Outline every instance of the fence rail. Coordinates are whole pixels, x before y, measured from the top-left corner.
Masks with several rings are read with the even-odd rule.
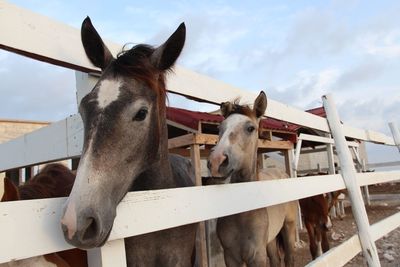
[[[169,189],[129,193],[117,208],[117,215],[110,237],[111,242],[102,247],[98,259],[103,266],[114,266],[115,261],[106,261],[105,257],[121,259],[123,244],[121,238],[150,232],[227,215],[276,204],[317,194],[346,188],[341,175],[330,175],[301,178],[215,186]],[[88,62],[80,43],[80,35],[78,30],[74,28],[0,0],[0,48],[53,64],[89,73],[100,72]],[[32,200],[0,204],[0,235],[2,239],[0,243],[0,263],[45,254],[70,248],[62,236],[59,222],[64,198],[43,200]],[[83,129],[79,114],[70,117],[34,132],[0,145],[0,171],[44,162],[80,156],[82,147]],[[168,87],[170,92],[207,102],[217,104],[240,96],[244,102],[252,103],[256,95],[178,66],[174,74],[168,77]],[[330,130],[326,119],[269,99],[267,116],[329,133]],[[392,138],[377,132],[341,125],[344,136],[361,140],[388,145],[396,145]],[[400,172],[376,172],[376,173],[355,174],[357,186],[400,180]],[[341,257],[335,251],[347,251],[348,258],[361,249],[358,237],[353,237],[343,245],[324,255],[320,262],[328,259],[331,266],[338,266],[342,263],[331,259]],[[89,87],[89,83],[95,81],[92,75],[77,74],[78,102]],[[385,233],[399,226],[399,213],[376,225],[384,225]],[[106,41],[112,53],[116,54],[123,46]],[[370,228],[374,241],[384,233],[375,230],[378,226],[366,227]],[[99,250],[93,250],[90,254],[96,254]],[[125,265],[123,258],[119,263]],[[27,220],[31,224],[26,227]],[[302,187],[307,190],[297,190]]]
[[[309,177],[224,185],[169,189],[128,193],[117,209],[117,216],[109,240],[113,240],[205,220],[281,203],[325,192],[344,189],[345,185],[340,175],[324,175]],[[0,243],[0,263],[54,252],[71,248],[64,240],[60,226],[61,213],[65,198],[32,200],[13,202],[5,202],[0,204],[0,235],[3,239]],[[400,171],[382,172],[381,175],[370,173],[357,174],[357,180],[360,186],[367,185],[379,182],[381,183],[399,179]],[[298,190],[298,188],[307,188],[307,190]],[[28,220],[30,227],[25,227]]]

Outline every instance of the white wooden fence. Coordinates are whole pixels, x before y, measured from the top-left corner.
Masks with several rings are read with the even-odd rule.
[[[363,249],[370,251],[367,260],[371,266],[379,266],[374,241],[400,225],[400,212],[371,227],[365,217],[365,210],[359,187],[370,184],[387,182],[400,179],[400,172],[381,172],[357,174],[351,168],[341,175],[316,176],[312,177],[215,186],[184,188],[129,193],[117,208],[117,216],[108,242],[102,248],[90,251],[90,266],[126,266],[123,238],[263,207],[272,205],[321,193],[345,188],[344,178],[351,194],[352,205],[358,207],[357,226],[364,234],[351,238],[342,245],[329,251],[311,264],[321,267],[328,262],[330,266],[341,266]],[[0,47],[23,55],[83,72],[76,72],[78,100],[92,87],[96,77],[86,73],[99,73],[88,61],[80,44],[80,35],[78,30],[0,0]],[[66,199],[35,200],[0,203],[0,263],[26,258],[67,249],[71,247],[64,241],[60,227],[61,206]],[[79,115],[74,115],[47,127],[0,145],[0,171],[35,164],[79,156],[82,148],[83,128]],[[283,120],[330,133],[330,127],[340,131],[333,134],[335,146],[348,151],[347,146],[339,145],[345,136],[386,145],[395,145],[393,138],[377,132],[359,129],[337,123],[337,118],[327,120],[270,99],[266,115],[270,117]],[[244,101],[252,102],[257,95],[239,89],[177,66],[175,73],[168,78],[168,87],[171,92],[216,104],[240,96]],[[336,112],[332,100],[330,105],[325,105],[329,117]],[[120,49],[121,45],[106,42],[114,54]],[[341,159],[342,166],[351,164],[345,159]],[[241,200],[233,203],[234,199]]]

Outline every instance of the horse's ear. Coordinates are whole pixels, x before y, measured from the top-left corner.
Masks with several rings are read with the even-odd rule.
[[[261,117],[265,113],[267,106],[267,99],[266,95],[262,90],[259,95],[256,99],[254,103],[253,110],[254,111],[257,118]]]
[[[226,118],[231,114],[233,107],[232,103],[230,102],[225,102],[221,103],[220,107],[221,113],[224,118]]]
[[[102,40],[100,36],[92,24],[90,18],[86,17],[82,24],[81,29],[81,40],[87,56],[94,66],[101,68],[103,71],[107,67],[113,58],[113,57],[109,50],[106,46]]]
[[[162,71],[166,70],[172,67],[175,62],[179,56],[183,48],[185,42],[186,32],[186,28],[184,23],[181,23],[174,33],[169,37],[167,41],[156,49],[151,56],[151,63],[158,69]]]
[[[3,195],[1,199],[1,202],[6,201],[11,201],[18,200],[20,199],[17,186],[15,185],[14,184],[9,178],[5,177],[4,180],[4,191]]]

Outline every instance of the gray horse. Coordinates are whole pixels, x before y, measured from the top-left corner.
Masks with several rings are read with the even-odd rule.
[[[267,254],[272,266],[281,266],[280,248],[283,244],[285,266],[294,266],[295,231],[297,216],[297,201],[285,203],[220,218],[217,221],[217,233],[223,247],[225,263],[228,267],[251,266],[267,266]],[[249,182],[259,180],[268,180],[288,177],[283,171],[275,169],[257,173],[257,152],[259,120],[266,110],[267,102],[266,96],[262,91],[255,101],[253,109],[230,102],[226,102],[221,105],[221,110],[225,120],[220,124],[219,141],[210,155],[208,164],[213,180],[221,180],[227,183]]]
[[[166,98],[165,75],[171,68],[180,54],[185,40],[185,25],[182,23],[163,45],[156,48],[146,45],[138,45],[120,54],[114,58],[91,23],[90,19],[86,18],[82,25],[81,33],[82,41],[86,54],[92,63],[102,70],[100,79],[91,92],[82,99],[79,109],[84,125],[84,146],[73,189],[66,203],[61,223],[66,241],[71,244],[80,248],[91,248],[103,245],[109,236],[116,214],[116,207],[128,191],[181,187],[194,185],[191,179],[192,172],[187,162],[182,158],[168,155],[168,146],[166,116]],[[191,266],[197,223],[124,239],[128,266]]]

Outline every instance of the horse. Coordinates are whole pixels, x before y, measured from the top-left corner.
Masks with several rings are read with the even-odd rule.
[[[77,176],[71,193],[65,204],[61,224],[65,240],[74,246],[81,248],[91,248],[101,246],[108,240],[116,214],[116,207],[128,191],[149,190],[193,186],[194,170],[186,168],[188,160],[168,153],[168,144],[166,114],[166,75],[172,68],[184,46],[186,30],[183,22],[163,44],[156,48],[149,45],[140,44],[121,52],[114,58],[93,25],[89,17],[82,22],[81,39],[86,55],[92,64],[102,70],[97,85],[82,99],[78,109],[84,125],[84,143],[80,163],[77,170]],[[197,228],[197,224],[189,224],[165,230],[124,238],[127,266],[191,266]]]
[[[47,165],[36,175],[26,183],[17,187],[10,179],[6,178],[4,180],[4,192],[0,202],[22,200],[61,197],[67,197],[71,191],[75,176],[68,168],[61,164],[55,163]],[[0,264],[3,267],[34,266],[43,267],[88,267],[86,251],[78,249],[71,249],[63,251],[11,262],[3,264]]]
[[[328,241],[327,233],[332,227],[332,222],[329,214],[331,210],[336,204],[338,200],[339,195],[343,193],[343,190],[339,190],[323,194],[315,195],[310,197],[304,198],[299,200],[302,215],[307,232],[309,240],[309,247],[311,256],[313,260],[324,253],[330,249],[329,239]],[[327,175],[327,173],[320,172],[315,175]],[[308,174],[304,176],[311,176],[315,174]]]
[[[309,247],[311,255],[313,260],[324,253],[329,250],[330,247],[329,242],[327,237],[327,233],[332,226],[331,220],[329,216],[329,208],[327,200],[323,194],[316,195],[298,200],[300,205],[305,227],[306,227],[309,239]]]
[[[249,266],[267,266],[267,255],[272,266],[281,266],[278,240],[282,240],[285,255],[284,256],[285,266],[294,266],[294,256],[295,236],[297,217],[297,201],[290,202],[219,218],[217,220],[217,234],[223,248],[226,266],[231,267],[241,266],[245,264]],[[232,183],[249,182],[259,180],[268,180],[289,177],[280,169],[268,169],[268,171],[258,172],[256,167],[259,122],[266,109],[267,101],[266,94],[262,91],[255,100],[253,110],[247,106],[240,105],[236,102],[225,102],[221,104],[221,112],[225,119],[221,124],[219,130],[219,141],[210,154],[208,162],[208,167],[213,180],[220,180],[225,183]]]

